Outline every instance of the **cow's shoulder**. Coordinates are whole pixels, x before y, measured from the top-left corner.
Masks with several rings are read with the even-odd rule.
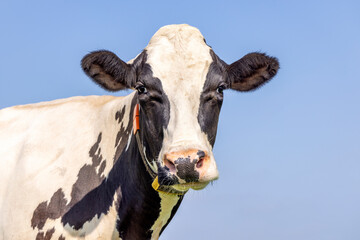
[[[0,110],[0,154],[4,157],[0,158],[0,164],[8,167],[0,169],[0,210],[8,210],[0,217],[0,221],[6,219],[13,219],[7,222],[7,226],[15,228],[18,223],[24,226],[24,234],[36,232],[41,228],[33,229],[30,220],[34,218],[34,212],[39,212],[42,206],[52,206],[51,201],[59,200],[67,208],[71,207],[88,191],[98,186],[108,173],[112,166],[119,148],[126,145],[128,139],[118,133],[129,132],[127,126],[129,122],[133,93],[126,97],[100,96],[75,97],[33,104],[12,107]],[[47,219],[45,229],[51,229],[54,225],[52,221],[60,221],[57,216],[50,215],[55,219],[40,218]],[[19,207],[15,210],[9,210],[14,203]],[[18,198],[26,191],[26,197]],[[56,232],[61,228],[56,227]],[[57,212],[62,213],[63,209]]]
[[[125,97],[119,97],[107,95],[102,96],[92,95],[90,96],[77,96],[49,101],[45,101],[37,103],[21,105],[18,105],[6,108],[0,110],[0,113],[6,113],[11,111],[28,110],[38,110],[52,108],[56,108],[69,104],[79,104],[86,105],[94,107],[100,107],[107,103],[116,99],[121,99]]]

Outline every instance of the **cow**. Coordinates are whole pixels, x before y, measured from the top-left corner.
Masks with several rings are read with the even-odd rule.
[[[248,54],[232,64],[227,64],[216,55],[197,28],[185,24],[164,26],[157,31],[146,47],[138,56],[126,63],[110,51],[102,50],[89,53],[81,61],[82,70],[96,83],[106,90],[113,91],[133,89],[132,93],[125,97],[105,96],[74,97],[52,101],[6,108],[0,111],[0,154],[1,158],[0,179],[0,239],[8,239],[157,239],[174,216],[188,189],[200,190],[219,177],[212,149],[215,142],[219,115],[223,100],[223,91],[227,89],[238,91],[252,91],[266,83],[277,73],[279,66],[277,59],[258,52]]]

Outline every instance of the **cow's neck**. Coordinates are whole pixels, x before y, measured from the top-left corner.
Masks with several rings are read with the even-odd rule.
[[[133,135],[132,135],[129,149],[123,153],[117,162],[120,165],[116,168],[126,175],[119,174],[119,182],[121,182],[121,191],[117,191],[122,195],[118,196],[120,200],[119,203],[117,228],[122,239],[157,239],[160,234],[174,215],[181,202],[182,198],[176,195],[156,192],[151,186],[153,180],[148,173],[147,173],[139,152],[136,141]]]
[[[133,132],[133,120],[134,114],[133,110],[137,102],[136,95],[132,99],[129,113],[129,123],[125,132],[127,145],[121,152],[107,178],[109,183],[116,186],[116,197],[115,201],[117,205],[117,230],[120,236],[123,240],[128,239],[157,239],[175,214],[184,196],[156,192],[151,186],[153,179],[147,171],[140,154],[136,139]],[[146,132],[146,129],[141,130]]]

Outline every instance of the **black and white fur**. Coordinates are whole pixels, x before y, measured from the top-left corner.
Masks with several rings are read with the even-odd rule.
[[[84,237],[90,239],[157,239],[176,212],[184,196],[154,191],[151,185],[153,180],[145,169],[132,129],[134,104],[140,104],[140,117],[141,139],[146,155],[155,165],[160,184],[165,184],[177,190],[200,189],[219,177],[212,151],[216,136],[218,119],[223,99],[223,90],[250,91],[264,84],[275,75],[279,67],[277,59],[261,53],[251,53],[229,65],[222,61],[205,42],[199,30],[187,25],[170,25],[162,28],[153,36],[148,45],[134,60],[126,63],[109,51],[98,51],[88,54],[82,61],[82,66],[86,74],[102,87],[110,91],[115,91],[130,88],[138,90],[125,97],[97,96],[77,97],[29,105],[11,107],[0,111],[0,153],[1,157],[0,181],[0,239],[51,239],[72,239]],[[171,171],[165,161],[167,154],[185,152],[190,149],[197,149],[208,158],[206,169],[198,175],[191,158],[183,157],[182,174]]]

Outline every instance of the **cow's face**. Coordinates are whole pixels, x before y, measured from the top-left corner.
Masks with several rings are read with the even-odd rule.
[[[127,64],[122,61],[113,53],[106,51],[94,52],[84,57],[82,64],[84,71],[105,89],[113,91],[128,88],[135,88],[137,92],[137,98],[140,105],[140,119],[141,139],[146,150],[147,157],[155,161],[160,185],[169,185],[178,190],[184,191],[189,188],[202,189],[211,181],[218,177],[218,172],[212,150],[215,140],[218,120],[223,98],[223,90],[230,88],[239,91],[247,91],[255,89],[273,77],[277,72],[279,65],[276,59],[260,53],[252,53],[229,65],[220,60],[212,50],[205,42],[203,37],[197,29],[186,25],[172,25],[161,28],[153,37],[143,52],[133,61]]]

